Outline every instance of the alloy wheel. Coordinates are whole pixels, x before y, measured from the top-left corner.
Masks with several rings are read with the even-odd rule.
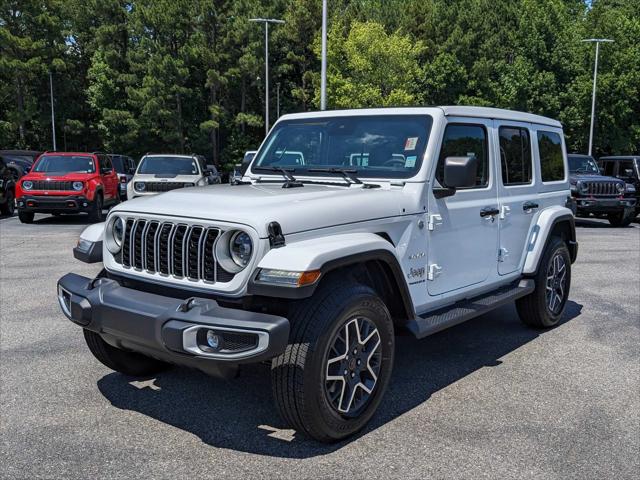
[[[325,386],[325,393],[333,409],[341,415],[347,417],[357,417],[368,403],[372,396],[377,385],[380,373],[382,356],[380,335],[378,329],[370,319],[363,317],[357,317],[348,320],[335,334],[331,341],[326,361]]]
[[[558,314],[562,307],[566,291],[566,277],[567,271],[565,259],[560,253],[557,253],[551,260],[547,270],[546,293],[546,300],[549,311],[554,314]]]

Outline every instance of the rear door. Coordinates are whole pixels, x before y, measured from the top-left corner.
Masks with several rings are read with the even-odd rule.
[[[540,207],[536,187],[531,127],[528,123],[508,121],[494,121],[494,125],[497,135],[494,141],[499,152],[498,164],[499,228],[498,273],[502,275],[506,275],[519,269],[524,258],[524,250],[533,217]]]
[[[100,172],[104,187],[104,196],[105,200],[115,200],[118,196],[118,178],[110,159],[107,155],[99,155],[100,167]]]
[[[484,283],[491,277],[495,277],[498,230],[497,214],[498,208],[494,155],[494,149],[490,141],[493,126],[490,120],[450,117],[444,131],[434,178],[430,185],[444,187],[444,162],[447,157],[458,156],[476,156],[480,162],[475,187],[457,190],[453,196],[438,198],[432,192],[429,197],[428,228],[428,293],[433,296]]]

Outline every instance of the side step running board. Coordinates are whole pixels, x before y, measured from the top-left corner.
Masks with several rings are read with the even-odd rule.
[[[486,294],[470,299],[461,301],[447,307],[436,310],[417,317],[407,325],[416,338],[422,338],[486,313],[504,304],[511,302],[532,292],[535,288],[535,283],[533,279],[524,279]]]

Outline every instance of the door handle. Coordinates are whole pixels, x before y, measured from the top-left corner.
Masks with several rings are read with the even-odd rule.
[[[481,208],[480,215],[482,218],[488,217],[496,215],[500,213],[499,209],[495,207],[486,207],[482,209]]]
[[[534,202],[525,202],[523,205],[523,209],[525,212],[529,212],[532,210],[537,209],[539,208],[539,204]]]

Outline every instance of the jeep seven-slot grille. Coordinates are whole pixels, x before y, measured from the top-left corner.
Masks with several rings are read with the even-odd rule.
[[[64,191],[73,191],[72,181],[65,181],[43,180],[32,180],[33,185],[32,190],[41,190]]]
[[[599,182],[583,182],[583,184],[587,186],[587,193],[594,196],[617,195],[621,195],[617,188],[617,184],[620,182],[608,181],[601,181]]]
[[[177,189],[194,186],[194,183],[174,182],[145,182],[145,192],[164,192],[172,190]]]
[[[125,223],[121,258],[116,256],[116,261],[121,262],[124,267],[152,273],[159,273],[179,278],[187,278],[191,280],[203,280],[209,282],[227,282],[233,279],[235,274],[225,271],[220,265],[216,258],[214,248],[216,239],[220,236],[221,232],[219,228],[168,222],[155,221],[128,218]]]

